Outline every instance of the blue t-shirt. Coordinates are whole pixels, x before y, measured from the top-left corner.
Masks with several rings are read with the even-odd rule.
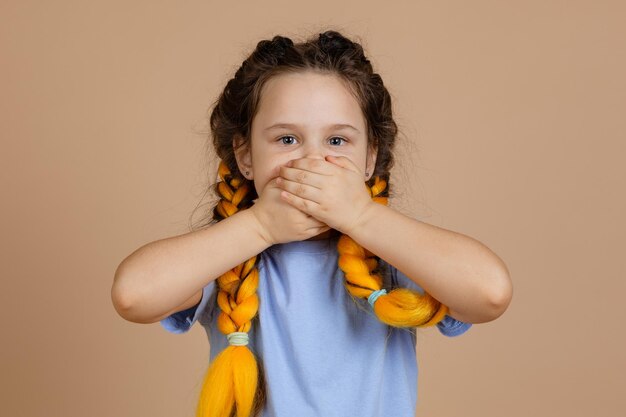
[[[362,308],[358,307],[344,286],[344,273],[338,266],[337,235],[327,239],[298,241],[274,245],[262,252],[258,260],[259,282],[257,292],[260,301],[259,310],[249,330],[249,345],[265,375],[267,398],[261,417],[284,417],[288,416],[311,417],[342,417],[349,416],[372,417],[414,417],[417,401],[417,367],[415,329],[397,328],[385,324],[376,317],[366,299],[357,299]],[[204,287],[202,299],[197,306],[172,314],[159,322],[165,329],[174,333],[185,333],[197,320],[205,328],[210,344],[210,362],[228,345],[228,339],[217,329],[216,320],[220,310],[216,303],[217,289],[215,280]],[[390,270],[390,278],[384,278],[383,288],[389,290],[398,286],[424,292],[419,286],[401,272],[381,259],[384,266]],[[457,336],[468,330],[472,325],[447,316],[435,326],[445,336]],[[426,332],[429,328],[418,329]]]

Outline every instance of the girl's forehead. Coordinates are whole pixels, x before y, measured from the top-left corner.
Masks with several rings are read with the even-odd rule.
[[[311,125],[320,124],[336,124],[343,123],[355,126],[359,131],[363,128],[365,121],[358,101],[340,78],[330,74],[322,74],[309,72],[291,73],[278,75],[267,81],[262,90],[255,121],[259,127],[266,128],[271,124],[282,123],[288,124],[304,120],[308,121]]]

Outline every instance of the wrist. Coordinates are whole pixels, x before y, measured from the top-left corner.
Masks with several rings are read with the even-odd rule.
[[[270,234],[264,226],[262,221],[259,217],[253,205],[253,206],[241,212],[241,214],[245,214],[248,218],[250,228],[253,232],[267,247],[271,246],[275,244]]]
[[[370,200],[361,211],[350,228],[342,233],[346,234],[355,240],[360,236],[358,235],[364,233],[367,229],[367,225],[374,221],[375,221],[376,217],[380,215],[379,208],[380,204]]]

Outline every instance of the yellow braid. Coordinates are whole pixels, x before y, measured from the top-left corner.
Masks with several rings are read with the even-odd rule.
[[[204,381],[197,410],[196,417],[249,417],[252,412],[259,413],[265,400],[264,385],[260,375],[255,355],[245,346],[230,345],[213,359]],[[217,280],[219,290],[217,302],[221,311],[217,319],[217,327],[225,335],[235,332],[249,332],[251,322],[258,312],[259,300],[257,294],[259,276],[256,264],[259,257],[255,256],[220,276]],[[431,326],[442,320],[449,309],[425,292],[421,294],[405,288],[397,288],[379,297],[374,304],[374,312],[382,322],[395,327]],[[338,242],[338,263],[345,275],[345,286],[351,295],[367,299],[373,292],[382,289],[382,279],[379,275],[370,273],[378,266],[376,256],[359,245],[347,235],[342,235]],[[238,206],[250,189],[247,182],[233,177],[224,162],[220,161],[218,172],[221,180],[216,187],[221,198],[216,207],[217,213],[225,219],[244,208]],[[373,200],[387,206],[388,198],[380,195],[387,187],[387,182],[375,176],[373,187],[367,187]]]
[[[259,385],[259,373],[256,357],[246,345],[230,345],[216,356],[208,370],[202,388],[196,413],[196,417],[229,417],[233,415],[237,417],[249,417],[253,411],[259,413],[264,396],[262,392],[256,392]],[[235,332],[248,332],[251,326],[251,322],[257,313],[259,302],[257,294],[258,280],[257,255],[219,276],[217,280],[219,291],[216,299],[221,311],[217,319],[218,329],[225,335]],[[216,208],[219,214],[225,218],[234,214],[239,210],[238,206],[249,190],[248,184],[236,178],[232,178],[229,170],[222,161],[217,172],[222,180],[218,184],[218,191],[222,198]]]
[[[375,301],[373,310],[379,319],[386,324],[396,327],[425,327],[434,325],[442,320],[448,311],[447,307],[425,292],[424,294],[404,288],[396,288],[390,292],[382,295]],[[382,289],[382,279],[379,275],[370,273],[378,266],[378,261],[374,254],[359,245],[347,235],[343,234],[339,239],[337,247],[339,255],[338,264],[345,276],[345,286],[351,295],[361,298],[368,298],[373,292]],[[378,204],[388,205],[388,198],[380,195],[387,187],[386,180],[375,177],[373,187],[367,187],[373,200]]]

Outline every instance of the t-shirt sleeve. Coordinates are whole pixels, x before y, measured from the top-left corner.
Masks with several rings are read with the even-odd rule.
[[[160,321],[160,324],[168,331],[172,333],[186,333],[193,325],[197,321],[203,316],[209,316],[214,306],[213,306],[215,297],[212,297],[216,282],[217,281],[213,280],[203,288],[202,298],[199,303],[185,310],[174,313]]]
[[[458,320],[449,315],[445,315],[444,319],[437,323],[436,326],[441,334],[450,337],[458,336],[466,332],[473,325],[470,323],[466,323]],[[400,287],[407,288],[423,294],[424,290],[416,283],[399,270],[389,264],[388,265],[390,266],[392,283]]]

